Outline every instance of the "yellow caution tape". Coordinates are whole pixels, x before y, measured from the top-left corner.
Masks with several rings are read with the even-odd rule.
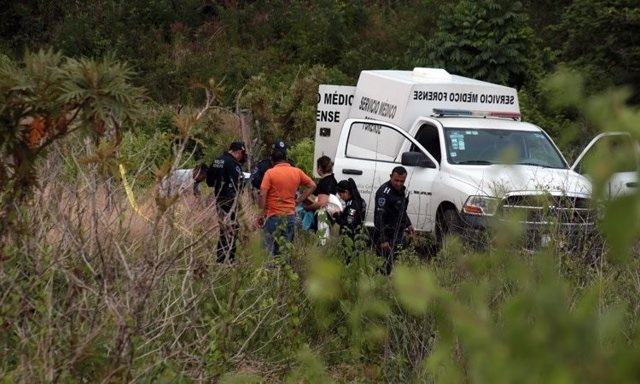
[[[149,223],[153,223],[152,220],[147,217],[143,214],[135,200],[133,192],[127,180],[125,173],[125,169],[122,163],[119,164],[119,169],[123,183],[124,189],[130,204],[134,211],[141,217]],[[177,224],[176,223],[177,228],[184,232],[186,234],[191,234],[191,232],[185,228]]]

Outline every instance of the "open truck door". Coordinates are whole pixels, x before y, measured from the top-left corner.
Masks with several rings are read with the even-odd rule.
[[[613,162],[615,167],[614,172],[610,178],[606,182],[604,188],[605,198],[609,199],[636,193],[638,188],[638,154],[640,153],[638,144],[628,133],[622,132],[606,132],[598,135],[588,144],[576,160],[571,169],[580,174],[581,174],[592,180],[590,173],[590,165],[594,162]],[[622,153],[624,158],[620,161],[610,157],[615,153]]]
[[[367,214],[366,219],[367,225],[373,225],[375,205],[375,194],[380,185],[388,181],[393,169],[397,166],[403,166],[407,169],[406,192],[409,196],[409,204],[407,212],[415,228],[432,228],[435,212],[430,211],[433,206],[431,200],[434,181],[439,177],[439,167],[434,159],[417,140],[412,137],[404,130],[394,125],[362,119],[350,119],[345,123],[336,155],[336,161],[334,167],[334,173],[337,179],[353,178],[363,198],[367,204]]]

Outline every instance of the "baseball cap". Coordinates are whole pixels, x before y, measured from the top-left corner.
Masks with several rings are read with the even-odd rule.
[[[287,147],[285,142],[281,140],[277,140],[279,141],[275,141],[272,145],[272,150],[279,150],[285,153],[286,153]]]
[[[246,150],[243,142],[235,141],[236,142],[232,142],[229,148],[229,150],[241,150],[244,152],[246,152]]]

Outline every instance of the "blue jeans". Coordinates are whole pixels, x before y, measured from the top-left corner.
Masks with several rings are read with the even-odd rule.
[[[271,255],[275,256],[279,255],[279,244],[281,236],[288,242],[293,242],[296,219],[296,214],[284,216],[276,215],[267,218],[264,226],[265,244]]]

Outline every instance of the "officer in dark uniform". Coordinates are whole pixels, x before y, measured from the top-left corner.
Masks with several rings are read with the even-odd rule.
[[[258,162],[252,170],[251,175],[251,185],[259,192],[262,180],[267,170],[273,167],[273,163],[270,156]],[[272,144],[271,150],[271,154],[273,154],[273,151],[278,150],[285,154],[285,158],[287,155],[287,147],[285,141],[279,140]],[[293,166],[295,166],[294,162],[288,158],[287,162]]]
[[[389,276],[392,270],[395,254],[405,243],[405,230],[410,236],[415,232],[407,212],[409,198],[406,194],[406,187],[404,186],[407,175],[407,170],[401,166],[397,166],[392,171],[389,181],[381,185],[376,193],[375,198],[374,227],[375,225],[374,238],[378,255],[384,257],[384,268],[382,272]]]
[[[239,201],[238,197],[243,184],[243,179],[244,175],[240,165],[246,161],[246,150],[243,142],[232,142],[228,151],[216,159],[209,168],[207,174],[207,185],[214,188],[219,219],[219,227],[220,231],[217,247],[217,261],[222,262],[233,261],[235,257],[236,243],[239,227],[237,220],[237,214]]]

